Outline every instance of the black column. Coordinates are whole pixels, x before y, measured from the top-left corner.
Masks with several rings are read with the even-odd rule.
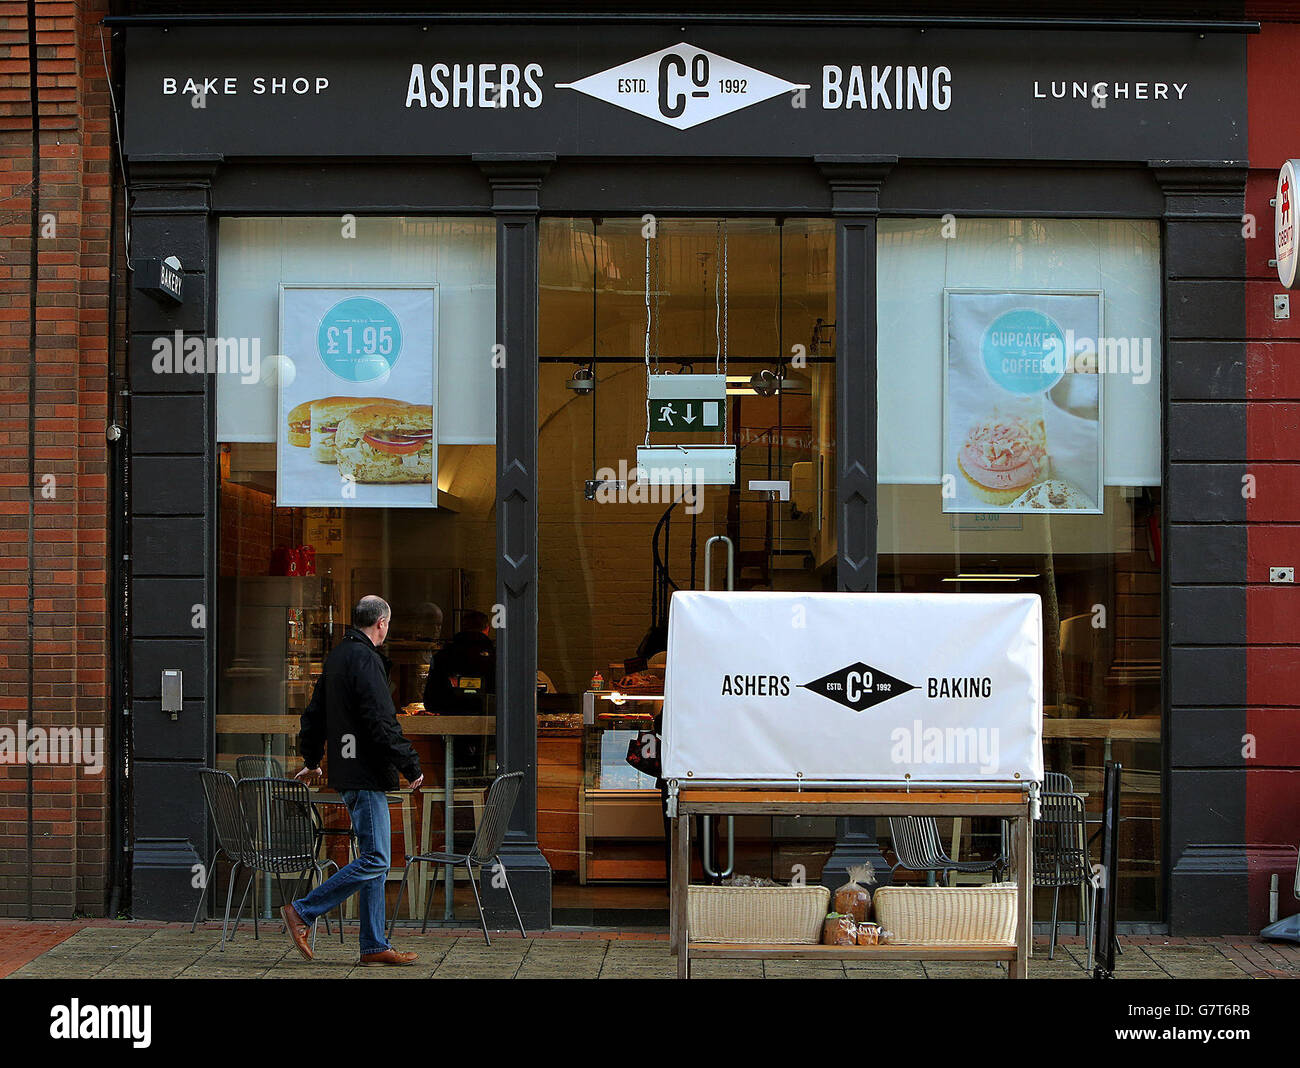
[[[537,843],[537,724],[536,715],[537,573],[538,220],[540,187],[554,157],[549,155],[503,156],[487,155],[475,158],[490,183],[497,226],[496,278],[497,282],[497,608],[504,611],[504,626],[498,630],[497,705],[498,762],[502,771],[524,771],[525,777],[501,854],[524,922],[530,929],[551,926],[551,870]],[[506,928],[514,923],[508,899],[487,872],[482,881],[490,921]]]
[[[132,158],[131,261],[176,255],[184,269],[182,304],[165,303],[134,288],[130,292],[128,479],[130,599],[132,883],[131,912],[135,918],[177,920],[192,916],[198,895],[194,865],[208,860],[207,823],[197,769],[210,762],[215,654],[212,546],[216,518],[211,377],[168,369],[163,357],[174,349],[176,335],[204,337],[212,333],[214,315],[210,300],[210,187],[217,158]],[[183,709],[175,720],[161,711],[160,672],[168,667],[183,671]],[[195,626],[203,620],[194,606],[205,605],[209,626]]]
[[[1158,161],[1151,166],[1165,196],[1163,297],[1166,333],[1163,383],[1166,408],[1163,523],[1166,552],[1163,570],[1165,647],[1163,697],[1165,739],[1164,828],[1167,915],[1171,934],[1235,933],[1248,929],[1248,855],[1246,819],[1246,774],[1241,741],[1247,729],[1246,642],[1247,440],[1245,402],[1245,243],[1242,238],[1246,164]]]
[[[836,478],[837,586],[842,592],[874,591],[877,580],[877,394],[876,253],[879,194],[884,180],[897,158],[890,156],[819,156],[816,160],[832,189],[832,214],[836,222],[836,373],[837,423]],[[837,843],[822,873],[822,883],[833,888],[847,881],[846,869],[851,865],[872,864],[881,883],[888,881],[888,869],[877,839],[875,819],[845,818],[837,820]]]

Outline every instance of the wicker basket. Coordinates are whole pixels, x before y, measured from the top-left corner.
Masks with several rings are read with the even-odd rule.
[[[985,886],[955,887],[882,887],[873,896],[874,920],[892,934],[891,944],[968,945],[1011,945],[1016,943],[1017,887],[1013,884],[993,884]]]
[[[828,910],[830,891],[822,886],[789,887],[727,887],[689,886],[687,901],[687,922],[690,941],[708,942],[766,944],[817,944],[820,939],[823,922]]]

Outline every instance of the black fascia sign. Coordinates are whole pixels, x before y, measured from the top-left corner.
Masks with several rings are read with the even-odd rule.
[[[164,303],[183,303],[183,275],[182,266],[178,258],[174,256],[163,258],[154,258],[137,260],[133,270],[135,287],[147,293]]]

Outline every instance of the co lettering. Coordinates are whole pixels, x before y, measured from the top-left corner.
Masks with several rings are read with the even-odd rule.
[[[686,93],[675,86],[674,82],[687,77],[689,69],[690,84],[696,87],[689,92],[691,97],[706,98],[710,95],[706,87],[709,83],[709,63],[707,55],[698,52],[688,65],[687,60],[679,54],[671,52],[662,57],[659,65],[658,86],[658,103],[661,114],[667,118],[677,118],[684,113],[688,101]]]
[[[872,690],[874,683],[873,673],[869,672],[851,671],[847,673],[845,682],[847,699],[852,703],[856,703],[863,697],[864,691],[868,693]]]

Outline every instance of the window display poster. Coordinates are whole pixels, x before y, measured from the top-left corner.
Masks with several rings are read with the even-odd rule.
[[[945,289],[944,413],[943,420],[943,512],[952,513],[1024,512],[1097,514],[1102,511],[1102,328],[1102,295],[1100,291],[1044,292],[963,290]]]
[[[304,514],[303,534],[304,542],[313,547],[317,555],[343,554],[343,514],[341,508],[309,509]]]
[[[437,449],[435,431],[437,364],[437,286],[393,285],[362,288],[283,284],[280,291],[280,364],[278,370],[277,467],[277,504],[282,507],[436,507]]]

